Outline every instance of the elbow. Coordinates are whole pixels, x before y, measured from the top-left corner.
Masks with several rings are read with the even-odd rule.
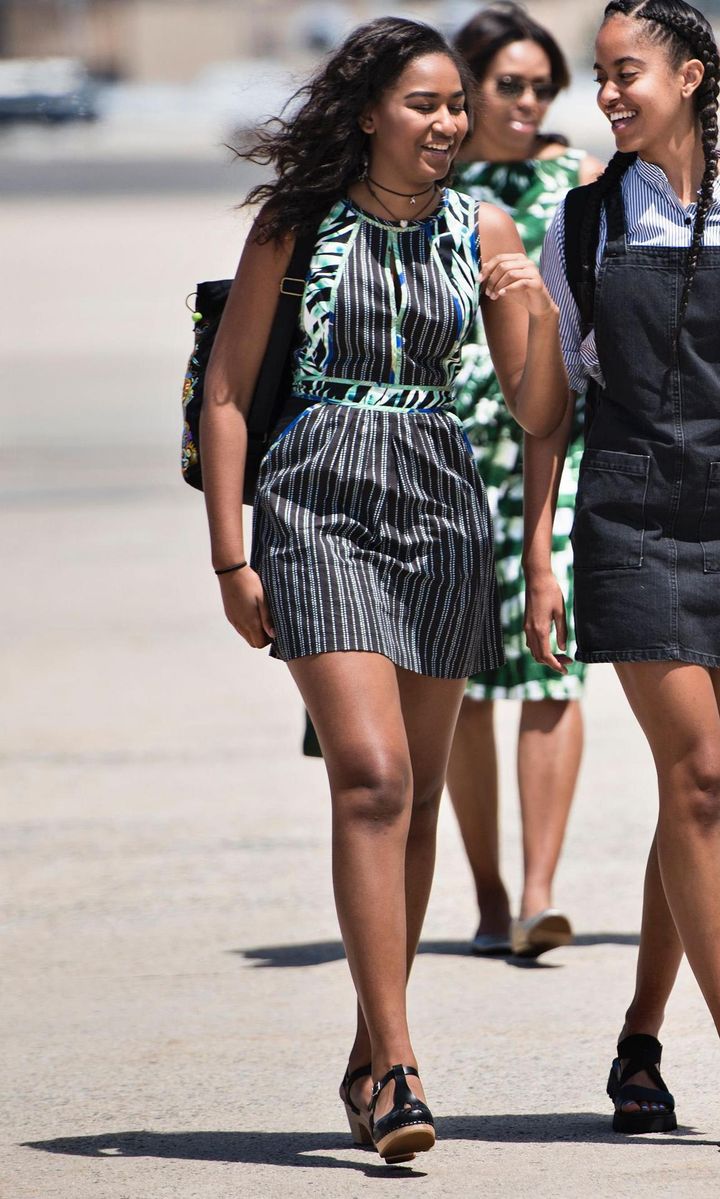
[[[206,379],[202,395],[202,412],[209,419],[217,418],[223,420],[222,413],[228,411],[232,413],[236,412],[244,417],[246,406],[243,401],[244,397],[236,390],[230,387],[226,381],[213,379]]]
[[[549,413],[538,414],[531,420],[521,422],[526,433],[538,439],[545,439],[554,433],[558,428],[562,422],[565,410],[564,405]]]
[[[202,398],[202,406],[205,411],[211,411],[228,405],[234,402],[235,398],[230,389],[222,380],[208,377],[206,377],[203,389]]]
[[[517,418],[527,434],[538,439],[544,439],[555,433],[562,424],[568,412],[568,406],[574,403],[572,393],[565,388],[551,388],[541,403],[537,401],[532,405],[527,405]]]
[[[202,407],[209,412],[217,413],[219,410],[235,408],[242,412],[246,410],[244,403],[246,388],[244,378],[240,378],[226,369],[211,356],[204,379],[202,395]]]
[[[562,422],[565,410],[565,405],[559,407],[554,405],[551,411],[547,407],[530,412],[521,409],[512,413],[526,435],[539,439],[544,439],[552,435],[558,428]]]

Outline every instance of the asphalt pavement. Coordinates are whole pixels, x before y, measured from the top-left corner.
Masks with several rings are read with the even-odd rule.
[[[592,669],[586,706],[587,750],[556,894],[578,930],[575,944],[531,964],[471,958],[466,949],[475,921],[470,881],[449,804],[442,812],[436,883],[410,992],[411,1019],[425,1086],[438,1123],[438,1148],[409,1166],[385,1169],[373,1153],[352,1148],[337,1094],[352,1031],[353,998],[331,901],[328,792],[321,763],[300,757],[301,709],[285,667],[243,644],[224,621],[211,568],[201,499],[179,479],[180,388],[192,330],[184,299],[198,280],[232,273],[245,228],[235,188],[199,194],[17,195],[2,202],[3,318],[1,604],[3,645],[0,785],[2,789],[2,1198],[15,1199],[253,1199],[331,1196],[635,1197],[715,1197],[720,1175],[716,1036],[691,973],[684,965],[664,1029],[666,1077],[678,1100],[678,1133],[629,1139],[613,1135],[604,1084],[634,973],[643,867],[656,809],[653,765],[608,666]],[[505,869],[517,897],[521,862],[512,755],[517,707],[507,703],[499,711]]]

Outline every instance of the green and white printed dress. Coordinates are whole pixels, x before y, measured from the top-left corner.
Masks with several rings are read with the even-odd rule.
[[[526,648],[523,628],[525,593],[521,561],[523,529],[522,431],[507,410],[492,364],[480,318],[471,339],[463,348],[462,365],[455,381],[456,409],[473,449],[476,467],[485,485],[493,518],[496,562],[500,593],[502,625],[506,664],[468,679],[467,694],[474,699],[578,699],[582,694],[586,666],[575,661],[563,677],[536,663]],[[504,209],[513,217],[529,257],[538,263],[544,237],[557,206],[569,189],[579,185],[579,169],[586,152],[567,149],[554,159],[537,159],[507,163],[469,163],[458,166],[453,186],[478,201],[488,201]],[[569,542],[583,441],[579,417],[570,444],[561,481],[552,544],[552,567],[564,593],[569,624],[568,653],[574,655],[572,550]]]

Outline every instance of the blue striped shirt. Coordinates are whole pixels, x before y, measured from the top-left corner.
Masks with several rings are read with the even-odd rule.
[[[664,172],[659,166],[637,159],[623,176],[621,185],[624,204],[627,241],[629,245],[689,248],[696,207],[696,202],[684,207],[670,185]],[[563,355],[571,388],[578,393],[584,392],[590,377],[602,382],[593,329],[582,341],[580,314],[568,283],[566,274],[564,200],[556,211],[545,238],[540,267],[547,288],[560,310],[560,337]],[[720,178],[715,182],[714,199],[707,216],[703,239],[705,245],[720,247]],[[607,221],[604,209],[601,214],[596,270],[600,264],[607,242]]]

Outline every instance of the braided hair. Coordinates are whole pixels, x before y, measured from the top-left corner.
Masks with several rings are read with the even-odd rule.
[[[718,169],[717,149],[718,135],[718,92],[720,84],[720,59],[711,26],[701,13],[684,0],[610,0],[605,9],[604,22],[617,13],[645,22],[644,34],[650,41],[666,48],[673,68],[679,67],[689,57],[697,58],[704,65],[704,76],[693,97],[700,125],[705,167],[699,192],[690,248],[688,252],[675,336],[676,341],[684,320],[700,254],[707,215],[713,200],[714,185]],[[616,153],[599,183],[597,201],[593,206],[596,220],[602,200],[634,161],[636,155]]]

